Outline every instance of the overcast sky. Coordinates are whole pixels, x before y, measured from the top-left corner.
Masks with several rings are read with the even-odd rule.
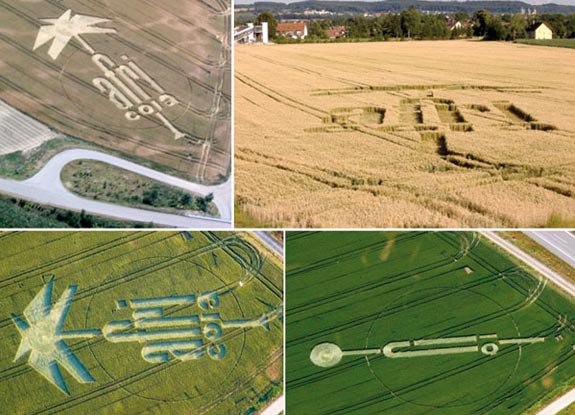
[[[535,5],[553,3],[557,4],[570,5],[575,5],[575,0],[523,0],[524,2]],[[237,4],[252,4],[256,1],[267,1],[287,3],[292,3],[298,1],[303,1],[301,0],[235,0],[234,3]],[[379,0],[360,0],[363,1],[381,1]],[[437,0],[440,1],[451,1],[449,0]],[[349,1],[357,1],[355,0],[346,0]],[[459,0],[462,1],[467,1],[465,0]]]

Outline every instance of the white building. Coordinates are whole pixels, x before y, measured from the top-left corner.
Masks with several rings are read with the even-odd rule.
[[[548,39],[552,39],[553,35],[552,30],[544,23],[538,23],[530,26],[527,30],[528,39],[529,38],[543,40]]]
[[[268,22],[262,22],[261,25],[255,25],[252,23],[248,23],[244,26],[239,26],[234,28],[234,43],[243,43],[247,44],[256,43],[261,43],[266,44],[269,42],[268,31]]]

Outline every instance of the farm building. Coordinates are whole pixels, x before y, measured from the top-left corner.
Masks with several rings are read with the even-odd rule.
[[[544,23],[536,23],[528,27],[527,32],[528,38],[535,39],[552,39],[553,35],[552,30]]]
[[[268,44],[268,22],[262,22],[261,25],[255,25],[252,23],[247,23],[247,25],[235,27],[234,30],[234,42],[237,43],[247,44],[254,43],[261,43]]]
[[[307,26],[305,22],[278,22],[276,29],[276,36],[287,36],[291,37],[295,39],[304,39],[308,34]]]
[[[344,26],[333,26],[326,30],[327,37],[330,39],[345,38],[346,36],[346,27]]]
[[[447,24],[448,28],[452,31],[457,30],[463,30],[468,28],[473,25],[468,21],[458,21],[451,20],[447,22]]]

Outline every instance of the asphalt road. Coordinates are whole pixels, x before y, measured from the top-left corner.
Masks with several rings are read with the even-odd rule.
[[[52,158],[46,164],[36,175],[24,181],[5,179],[0,179],[0,192],[38,203],[76,211],[84,210],[88,213],[122,220],[144,222],[170,227],[193,228],[231,228],[231,181],[215,186],[205,186],[174,177],[117,157],[96,151],[83,149],[72,149],[63,151]],[[65,188],[60,179],[61,171],[64,166],[72,161],[84,159],[98,160],[133,172],[204,196],[210,193],[214,194],[214,201],[222,217],[215,218],[191,215],[184,216],[169,214],[122,206],[88,199],[77,196]]]
[[[483,231],[482,234],[530,266],[555,284],[571,296],[575,297],[575,283],[567,279],[532,257],[516,246],[501,237],[494,232],[488,231]],[[538,233],[544,231],[536,231]]]
[[[524,233],[532,239],[575,268],[575,235],[567,231],[525,231]]]
[[[271,250],[277,254],[281,258],[283,258],[283,254],[284,250],[283,245],[273,238],[268,232],[262,231],[253,231],[254,235],[265,245]]]

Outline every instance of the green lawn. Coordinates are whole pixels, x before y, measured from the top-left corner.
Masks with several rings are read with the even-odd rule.
[[[532,406],[574,380],[575,368],[574,332],[575,306],[572,301],[549,288],[492,245],[474,233],[424,232],[288,232],[286,250],[286,304],[287,412],[296,414],[355,415],[415,415],[435,413],[443,415],[500,414],[524,414]],[[310,352],[315,345],[325,342],[335,343],[343,350],[379,349],[392,342],[480,335],[497,335],[496,340],[479,339],[476,344],[480,347],[492,341],[500,346],[494,356],[476,352],[404,358],[389,358],[381,354],[346,356],[334,367],[322,368],[310,363]],[[544,342],[521,345],[498,343],[501,339],[544,338]]]
[[[554,39],[546,40],[524,39],[520,39],[515,41],[517,43],[530,45],[545,46],[558,47],[571,48],[575,48],[575,39]]]
[[[78,287],[63,330],[102,329],[107,322],[131,318],[131,309],[116,309],[116,300],[195,294],[216,290],[220,292],[220,303],[216,310],[224,320],[255,318],[282,305],[282,269],[265,258],[272,254],[258,251],[239,232],[59,232],[0,233],[0,397],[2,401],[2,413],[25,414],[245,414],[276,393],[282,378],[282,326],[280,318],[272,320],[268,331],[261,327],[226,328],[220,340],[228,351],[220,361],[206,357],[185,361],[173,358],[164,363],[149,363],[141,354],[144,344],[136,342],[112,343],[101,335],[91,339],[67,339],[67,343],[95,379],[93,383],[79,384],[66,370],[62,371],[70,392],[68,397],[27,364],[27,357],[13,362],[21,338],[10,317],[11,312],[20,315],[51,275],[55,277],[53,303],[70,284]],[[165,306],[164,315],[172,317],[204,314],[197,304]]]

